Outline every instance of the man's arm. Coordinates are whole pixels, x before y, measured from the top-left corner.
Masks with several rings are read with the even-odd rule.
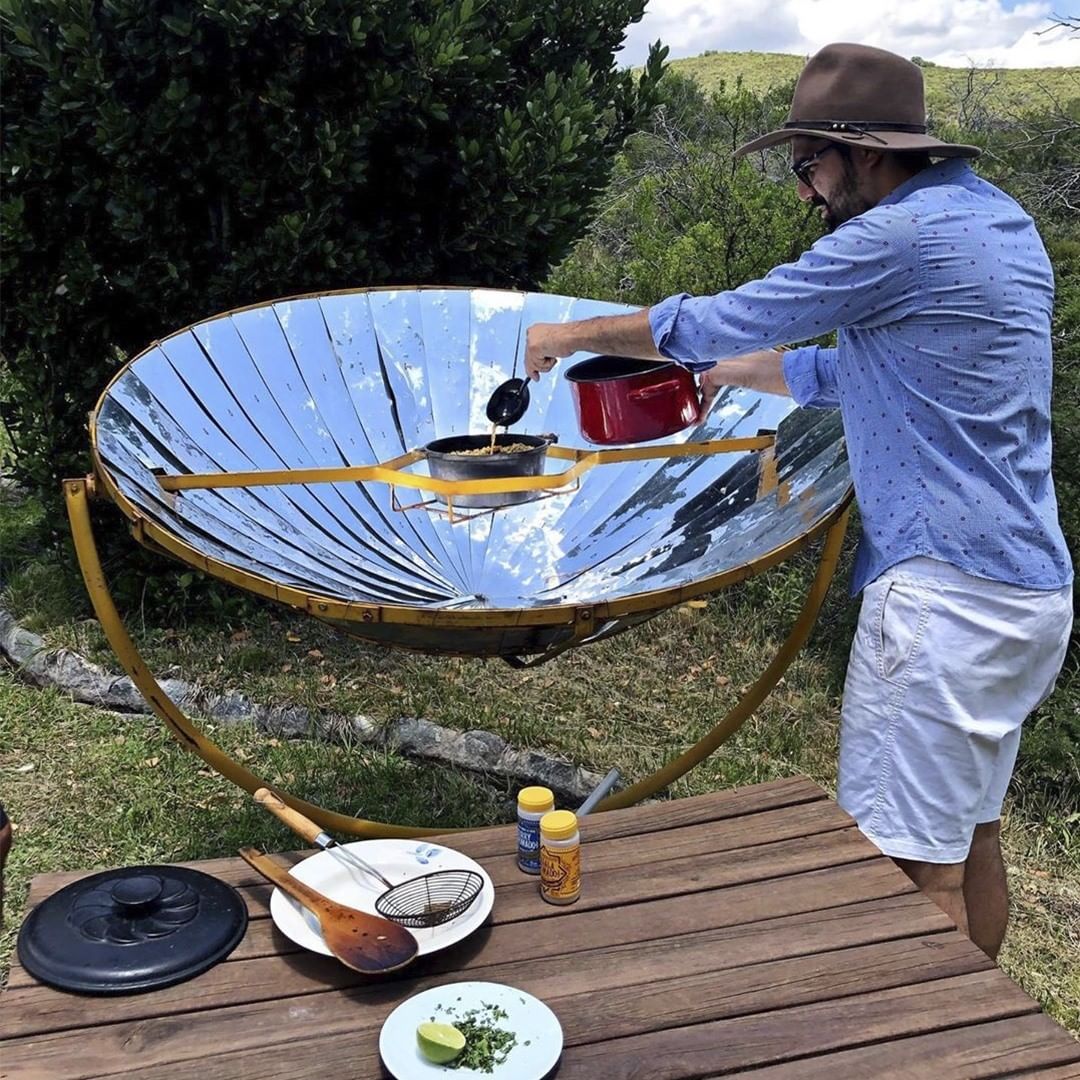
[[[666,359],[657,350],[654,344],[647,308],[625,315],[604,316],[564,323],[536,323],[528,328],[526,342],[525,368],[528,377],[536,382],[541,372],[550,371],[558,360],[579,351],[661,361]]]
[[[550,371],[560,358],[582,351],[661,361],[666,359],[657,350],[653,341],[648,308],[628,315],[604,316],[564,323],[537,323],[528,328],[526,343],[526,373],[531,380],[537,380],[541,372]],[[790,397],[790,391],[784,378],[782,353],[771,349],[720,361],[699,376],[702,394],[701,417],[705,415],[722,386],[737,386]]]
[[[792,396],[784,375],[782,351],[766,350],[722,360],[712,367],[700,373],[699,380],[702,396],[699,417],[703,419],[720,389],[727,386],[736,386],[783,396]]]

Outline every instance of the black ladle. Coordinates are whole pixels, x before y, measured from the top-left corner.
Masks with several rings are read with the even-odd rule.
[[[527,410],[530,400],[527,380],[511,378],[499,385],[491,395],[486,408],[487,419],[494,425],[508,427],[518,422]]]

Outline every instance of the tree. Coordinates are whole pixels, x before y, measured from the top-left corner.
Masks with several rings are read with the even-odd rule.
[[[707,97],[694,82],[673,72],[663,78],[663,101],[649,130],[630,139],[588,234],[558,269],[547,286],[555,291],[649,305],[674,292],[707,294],[735,287],[763,274],[777,264],[793,260],[821,233],[820,219],[798,203],[793,184],[769,182],[774,178],[790,176],[784,148],[755,155],[752,161],[734,162],[731,151],[757,134],[780,125],[786,117],[793,87],[789,82],[758,97],[738,83]]]
[[[642,17],[645,0],[217,0],[0,0],[4,102],[3,302],[0,314],[0,413],[17,448],[17,473],[37,490],[55,495],[58,478],[87,470],[84,417],[118,364],[157,337],[219,311],[281,295],[394,281],[533,286],[579,234],[625,137],[645,122],[654,106],[664,51],[656,44],[640,78],[612,63],[626,26]]]
[[[1073,33],[1080,33],[1080,16],[1067,16],[1054,13],[1051,16],[1051,25],[1040,31],[1036,31],[1037,36],[1059,28],[1066,29]]]

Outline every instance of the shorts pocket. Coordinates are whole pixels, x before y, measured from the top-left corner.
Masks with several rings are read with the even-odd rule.
[[[922,635],[928,612],[928,602],[918,589],[905,581],[891,580],[881,596],[875,645],[879,674],[882,678],[895,681],[901,679]]]

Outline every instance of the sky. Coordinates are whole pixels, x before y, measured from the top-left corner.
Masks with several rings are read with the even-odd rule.
[[[644,60],[650,42],[661,39],[671,50],[669,59],[697,55],[707,50],[777,52],[807,56],[829,42],[846,41],[871,45],[950,66],[1056,67],[1080,65],[1080,34],[1058,29],[1039,35],[1035,32],[1050,27],[1052,13],[1080,15],[1080,0],[779,0],[649,0],[644,19],[631,27],[620,60],[635,66]]]

